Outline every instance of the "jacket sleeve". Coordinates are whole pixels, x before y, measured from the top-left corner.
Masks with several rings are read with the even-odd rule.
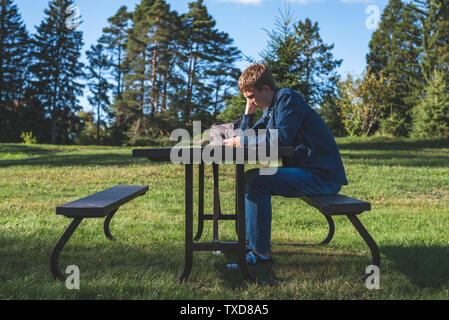
[[[302,125],[306,110],[303,106],[305,102],[292,95],[287,94],[283,94],[279,99],[278,103],[274,107],[276,129],[277,129],[278,146],[281,147],[291,146],[293,140],[299,132],[299,130]],[[270,145],[270,138],[276,139],[268,129],[264,134],[253,136],[243,136],[240,143],[244,146],[255,146],[263,144]]]
[[[255,125],[253,125],[254,119],[254,114],[250,114],[248,115],[244,114],[242,115],[242,119],[240,127],[241,131],[240,134],[241,138],[240,142],[243,147],[244,145],[246,136],[247,138],[248,136],[248,132],[245,132],[249,129],[253,129],[256,133],[257,135],[257,130],[265,129],[266,127],[266,112],[264,112],[261,118]]]
[[[240,129],[244,132],[249,129],[253,129],[256,130],[260,129],[264,129],[266,126],[264,119],[265,113],[264,114],[255,125],[253,125],[254,121],[254,114],[248,114],[250,115],[243,114],[240,126]]]

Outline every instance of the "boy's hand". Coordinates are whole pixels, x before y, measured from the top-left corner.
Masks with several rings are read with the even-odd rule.
[[[240,136],[224,140],[223,141],[223,145],[229,147],[241,147],[240,140]]]
[[[253,114],[255,112],[256,108],[255,104],[251,103],[249,99],[247,99],[247,104],[245,113],[246,115]]]

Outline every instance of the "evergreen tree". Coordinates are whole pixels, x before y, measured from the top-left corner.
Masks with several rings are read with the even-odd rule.
[[[449,2],[442,0],[413,0],[412,7],[418,14],[421,21],[422,29],[422,53],[421,66],[424,77],[427,82],[432,82],[436,71],[437,73],[446,74],[445,78],[449,83]]]
[[[187,123],[191,120],[192,114],[198,113],[208,106],[211,100],[211,96],[213,89],[207,86],[206,72],[216,60],[213,49],[218,47],[214,45],[219,37],[218,31],[215,27],[216,23],[212,16],[208,13],[207,9],[202,0],[198,0],[189,3],[189,13],[182,15],[183,23],[183,36],[185,37],[184,48],[184,56],[188,59],[180,67],[184,72],[186,81],[182,93],[184,97],[180,102],[183,115],[183,122]]]
[[[75,4],[73,0],[52,0],[45,12],[45,18],[37,28],[37,33],[33,39],[33,63],[31,67],[35,92],[51,119],[51,143],[56,144],[70,143],[76,134],[76,130],[79,120],[75,114],[81,109],[78,103],[78,96],[82,95],[83,85],[77,82],[83,75],[83,64],[79,61],[83,44],[82,37],[82,32],[67,27],[66,22],[70,13],[67,9]]]
[[[312,23],[310,19],[296,22],[292,16],[290,11],[287,7],[277,18],[274,30],[268,33],[269,39],[267,48],[262,54],[263,60],[271,69],[279,87],[289,87],[301,93],[309,104],[316,108],[335,135],[344,135],[344,129],[336,101],[338,93],[338,75],[336,70],[343,61],[334,59],[332,52],[334,45],[325,45],[319,34],[319,28],[317,23]]]
[[[441,0],[413,0],[412,8],[418,13],[422,26],[422,53],[421,64],[423,75],[426,81],[426,85],[423,92],[422,97],[415,110],[414,135],[430,137],[435,136],[449,136],[448,100],[449,86],[449,2]]]
[[[171,11],[169,5],[163,0],[142,0],[133,15],[133,26],[129,33],[127,55],[130,62],[129,71],[125,78],[125,85],[126,89],[123,94],[123,99],[116,104],[116,109],[126,110],[127,117],[131,124],[128,135],[131,138],[144,135],[154,135],[167,130],[157,118],[161,112],[167,111],[169,91],[169,83],[172,78],[170,74],[176,52],[175,38],[177,34],[177,28],[180,24],[176,13]]]
[[[369,45],[370,51],[367,57],[368,69],[379,78],[381,72],[390,79],[394,94],[390,98],[388,102],[389,107],[384,113],[384,118],[381,122],[383,132],[397,136],[408,136],[411,130],[413,115],[412,111],[417,102],[424,83],[419,61],[421,53],[421,29],[418,17],[414,10],[400,0],[391,0],[382,15],[379,27],[374,33]]]
[[[338,78],[336,69],[341,65],[342,60],[334,60],[332,52],[334,45],[325,45],[319,34],[319,28],[317,23],[313,24],[310,19],[306,19],[304,22],[300,21],[294,26],[297,40],[297,49],[299,54],[298,59],[294,73],[298,75],[297,84],[294,88],[303,94],[306,101],[312,106],[320,106],[323,102],[326,96],[334,94],[336,89],[336,82]]]
[[[211,120],[215,122],[219,114],[224,108],[225,101],[231,98],[236,91],[237,85],[241,72],[235,65],[235,62],[240,58],[241,54],[238,48],[231,46],[233,41],[226,32],[218,32],[213,47],[213,53],[215,57],[215,61],[210,65],[212,66],[205,71],[205,75],[209,80],[213,89],[212,96],[212,100],[204,103],[207,105],[211,105]],[[210,123],[205,123],[206,127],[210,125]]]
[[[284,12],[280,11],[275,23],[275,29],[271,31],[265,30],[269,37],[267,48],[263,51],[261,55],[264,61],[270,68],[278,86],[282,88],[294,88],[297,84],[297,77],[295,74],[298,62],[297,39],[294,32],[294,22],[295,22],[290,10],[287,7]]]
[[[108,93],[113,87],[108,81],[106,75],[111,66],[111,61],[105,53],[104,45],[98,44],[96,46],[92,45],[91,50],[86,52],[86,55],[89,62],[87,77],[90,80],[88,84],[92,96],[88,98],[91,105],[97,109],[97,144],[100,144],[100,127],[102,123],[101,111],[106,111],[109,115],[109,110],[108,108],[110,103]]]
[[[29,37],[17,8],[12,0],[0,0],[0,141],[17,141],[20,136],[20,130],[30,130],[27,128],[23,128],[26,109],[25,93],[27,88],[27,71],[29,63]]]
[[[449,137],[449,85],[445,78],[447,75],[440,71],[434,70],[434,76],[430,79],[425,91],[424,98],[421,100],[416,109],[414,132],[414,135],[425,137]]]
[[[235,87],[240,71],[234,65],[241,52],[232,45],[233,41],[228,34],[218,31],[215,27],[215,23],[201,0],[189,3],[189,12],[181,16],[171,9],[165,0],[142,0],[132,15],[132,26],[128,33],[126,53],[129,69],[124,78],[124,88],[121,99],[117,99],[112,106],[115,117],[113,132],[114,139],[128,140],[130,144],[139,144],[158,135],[167,135],[175,128],[188,125],[191,120],[201,120],[206,125],[211,124],[223,108],[225,100],[233,94],[231,87]],[[118,129],[128,133],[120,137]]]
[[[122,99],[122,94],[124,87],[124,82],[123,80],[124,76],[127,72],[126,50],[127,46],[128,34],[129,27],[132,14],[128,12],[126,6],[122,6],[113,17],[109,18],[108,21],[110,25],[103,29],[103,34],[99,41],[102,44],[109,50],[112,60],[113,75],[115,79],[115,88],[114,92],[117,99]]]
[[[317,107],[321,106],[327,96],[335,94],[337,87],[337,81],[338,77],[336,69],[341,65],[342,61],[333,59],[332,51],[335,45],[325,45],[320,36],[318,24],[313,22],[309,19],[295,23],[289,11],[285,11],[276,21],[276,28],[269,35],[270,39],[268,44],[268,48],[263,52],[262,57],[264,61],[272,70],[278,85],[284,87],[289,87],[300,92],[311,106]]]

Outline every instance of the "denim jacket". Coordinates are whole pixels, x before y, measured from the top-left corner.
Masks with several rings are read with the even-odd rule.
[[[270,141],[270,133],[269,129],[277,129],[278,143],[278,147],[295,147],[295,152],[293,156],[282,158],[283,167],[294,167],[306,169],[313,173],[343,185],[348,184],[343,163],[340,154],[338,147],[332,134],[327,126],[318,114],[304,100],[301,95],[290,89],[277,89],[271,106],[265,110],[261,118],[257,123],[253,125],[254,119],[254,114],[242,116],[240,128],[242,130],[241,143],[244,146],[253,146],[264,143],[269,147]],[[252,128],[256,132],[256,136],[248,136],[245,131]],[[265,129],[265,133],[257,134],[259,129]]]

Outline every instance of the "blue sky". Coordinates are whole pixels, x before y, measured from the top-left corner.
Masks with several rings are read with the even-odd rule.
[[[376,20],[377,11],[381,13],[389,0],[204,0],[207,8],[216,21],[219,30],[226,32],[235,40],[234,44],[246,55],[256,59],[260,58],[259,54],[266,48],[268,37],[264,29],[272,30],[278,13],[288,4],[294,17],[303,20],[308,17],[314,22],[318,22],[320,29],[320,34],[325,43],[336,45],[333,52],[335,58],[344,60],[338,72],[344,76],[349,72],[357,77],[365,70],[365,58],[368,51],[368,44],[374,31],[372,22]],[[85,51],[101,37],[102,30],[107,24],[107,19],[115,14],[119,7],[124,5],[133,10],[140,0],[74,0],[79,8],[83,22],[79,28],[84,33]],[[34,27],[40,24],[44,16],[43,10],[48,7],[48,0],[15,0],[21,14],[29,32],[34,33]],[[173,10],[183,13],[188,11],[188,0],[167,0]],[[241,60],[238,65],[242,70],[247,66],[248,62]],[[83,105],[87,102],[82,98]]]

